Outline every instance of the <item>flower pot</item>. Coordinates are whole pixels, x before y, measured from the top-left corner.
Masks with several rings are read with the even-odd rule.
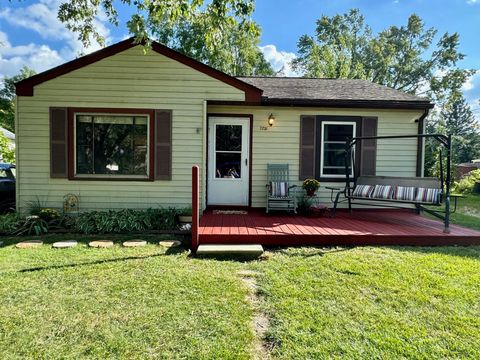
[[[314,189],[306,189],[307,196],[315,196],[315,194],[316,190]]]
[[[178,221],[181,223],[191,223],[192,221],[192,216],[190,215],[179,215],[178,217]]]

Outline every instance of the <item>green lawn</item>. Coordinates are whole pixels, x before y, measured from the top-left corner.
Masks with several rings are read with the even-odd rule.
[[[138,249],[123,248],[118,245],[110,249],[88,249],[84,243],[73,249],[55,250],[46,245],[39,249],[16,249],[8,242],[0,251],[0,352],[2,359],[65,358],[109,358],[130,359],[139,358],[246,359],[254,357],[254,335],[252,324],[254,313],[263,312],[271,319],[265,343],[274,359],[320,359],[332,357],[352,359],[379,358],[480,358],[480,247],[407,248],[403,247],[324,249],[312,248],[271,250],[266,259],[248,262],[192,258],[184,251],[166,252],[154,243]],[[261,301],[252,303],[239,271],[254,270]],[[60,239],[58,235],[48,237],[49,241]]]
[[[458,205],[457,212],[451,215],[451,219],[452,223],[459,225],[464,226],[475,229],[480,230],[480,194],[469,194],[462,198],[458,199]]]

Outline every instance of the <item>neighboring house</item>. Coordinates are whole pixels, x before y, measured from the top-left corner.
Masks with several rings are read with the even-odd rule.
[[[321,181],[320,198],[327,203],[330,194],[323,186],[340,184],[344,177],[342,140],[355,135],[390,135],[423,133],[423,120],[432,106],[428,100],[362,80],[312,79],[300,78],[231,77],[157,43],[145,55],[142,47],[129,39],[17,83],[18,106],[17,134],[19,146],[17,160],[17,204],[21,209],[38,197],[52,207],[60,207],[65,193],[79,194],[81,209],[140,208],[163,206],[183,206],[191,203],[191,166],[198,164],[201,170],[201,202],[204,208],[208,205],[223,205],[265,207],[266,195],[266,172],[268,163],[289,163],[292,181],[300,185],[303,178],[315,177]],[[390,141],[366,142],[356,148],[357,165],[362,174],[414,176],[423,174],[423,144],[415,139],[396,139]],[[269,117],[274,121],[271,127],[268,123]]]
[[[0,127],[0,131],[8,140],[10,149],[15,149],[15,134],[8,130],[2,127]],[[2,158],[2,154],[0,151],[0,163],[3,159]]]
[[[480,159],[476,159],[469,163],[462,163],[455,166],[455,177],[458,179],[464,177],[464,176],[469,174],[471,171],[480,169]]]

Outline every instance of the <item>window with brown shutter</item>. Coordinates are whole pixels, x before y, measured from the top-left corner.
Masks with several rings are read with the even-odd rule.
[[[317,116],[301,116],[300,162],[300,179],[311,178],[327,181],[342,181],[345,177],[345,140],[352,137],[369,136],[376,136],[377,118],[364,118],[356,116],[319,115]],[[357,143],[353,150],[355,166],[355,174],[375,174],[376,160],[376,140],[369,140]]]
[[[161,129],[164,125],[157,126],[157,112],[149,109],[126,109],[90,108],[69,108],[65,110],[68,114],[68,159],[66,165],[71,180],[98,180],[153,181],[158,171],[157,145]],[[171,141],[171,125],[169,125],[168,136],[160,141]],[[167,167],[171,169],[171,160],[166,160],[170,162]]]

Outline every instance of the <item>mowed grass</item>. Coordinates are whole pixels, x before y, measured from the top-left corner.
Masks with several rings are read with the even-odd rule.
[[[480,194],[468,194],[464,197],[458,199],[458,204],[456,213],[451,215],[451,219],[452,223],[463,226],[478,230],[480,230]]]
[[[253,333],[250,326],[252,310],[246,299],[247,291],[236,274],[239,263],[190,259],[184,251],[166,253],[160,246],[151,244],[141,248],[123,248],[118,245],[109,249],[91,249],[81,243],[77,248],[58,250],[45,245],[39,249],[17,249],[12,246],[0,248],[0,353],[2,359],[73,358],[97,358],[138,359],[142,358],[243,359],[250,358]]]
[[[291,249],[273,254],[270,260],[257,266],[263,273],[260,284],[266,311],[272,319],[268,338],[273,348],[273,355],[280,359],[322,359],[333,358],[356,359],[436,359],[457,358],[480,359],[480,248],[362,248],[322,250],[316,249]]]
[[[260,308],[271,319],[265,342],[274,359],[310,359],[343,358],[347,359],[396,358],[430,359],[451,358],[480,359],[480,247],[409,248],[403,247],[320,249],[316,248],[276,249],[267,252],[267,259],[249,262],[190,258],[185,251],[165,251],[157,245],[150,244],[143,248],[129,249],[117,246],[109,249],[88,249],[84,243],[73,249],[56,250],[46,245],[39,249],[15,249],[9,242],[0,251],[0,353],[2,359],[73,358],[101,358],[136,359],[142,358],[183,359],[253,359],[254,334],[252,330],[252,319],[256,310],[248,300],[247,291],[238,271],[253,270],[259,274],[256,279],[259,288]],[[59,236],[49,236],[49,241],[58,240]]]

